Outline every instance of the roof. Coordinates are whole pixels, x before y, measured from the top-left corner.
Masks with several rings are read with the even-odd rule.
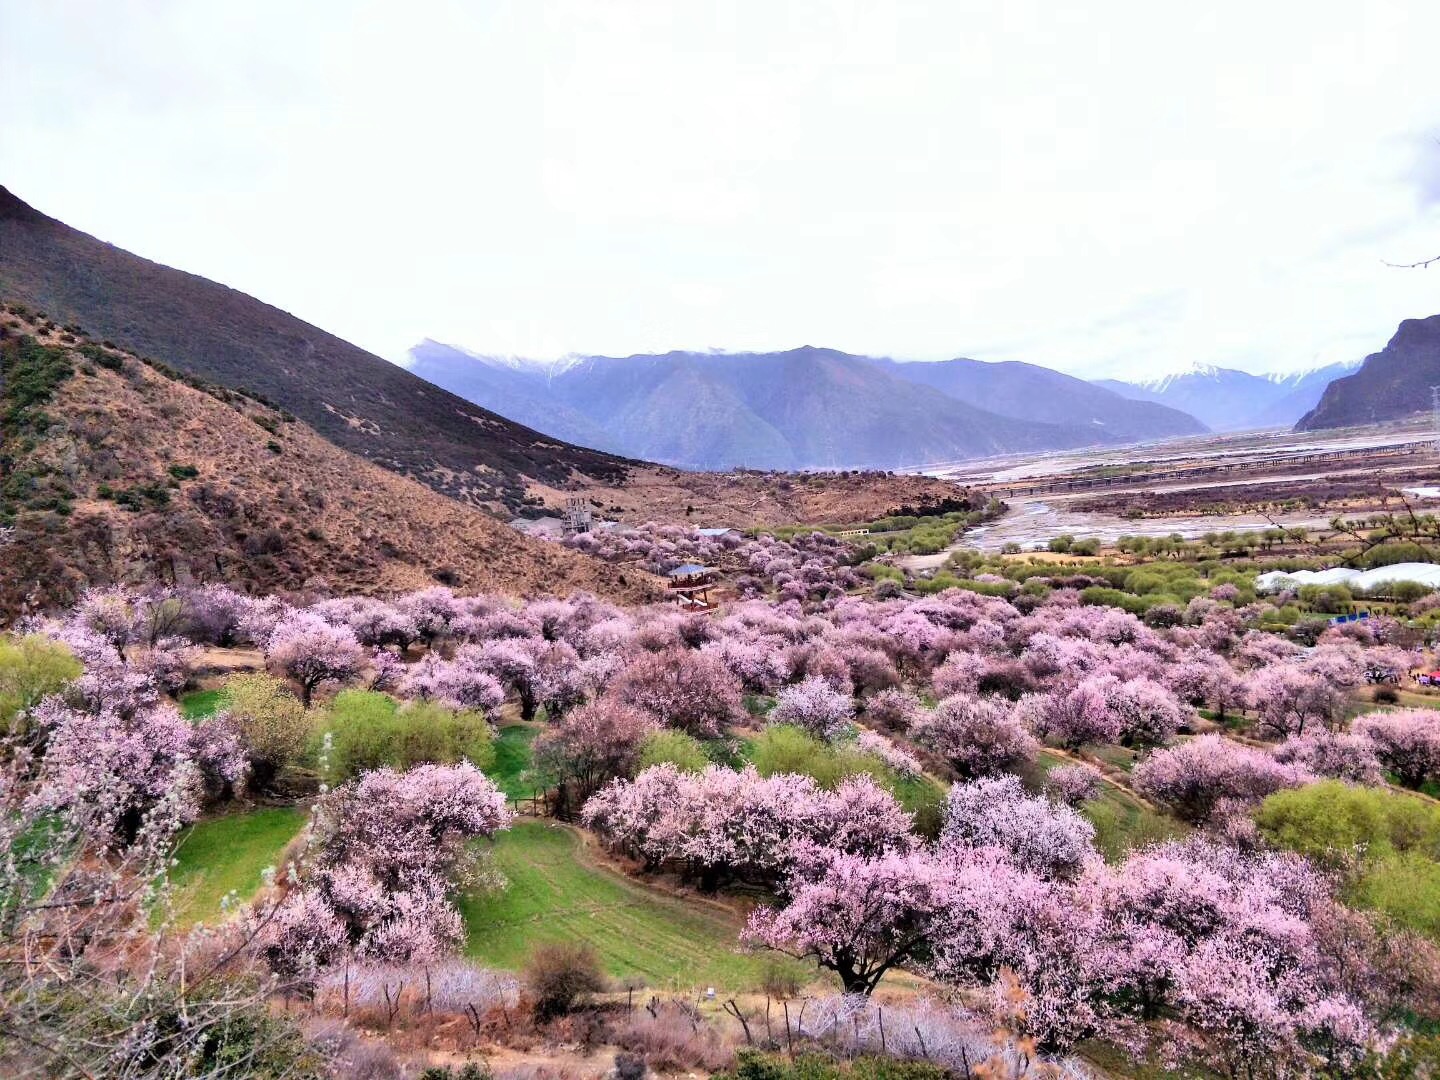
[[[712,568],[696,564],[685,564],[667,572],[667,576],[672,578],[693,576],[695,575],[714,572]]]
[[[1429,563],[1400,563],[1362,571],[1341,567],[1317,571],[1300,570],[1291,572],[1273,571],[1257,576],[1256,589],[1267,591],[1293,586],[1342,584],[1352,588],[1369,590],[1377,586],[1399,582],[1413,582],[1433,588],[1440,588],[1440,565]]]

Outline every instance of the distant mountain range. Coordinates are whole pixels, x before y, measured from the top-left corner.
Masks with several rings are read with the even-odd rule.
[[[1431,386],[1440,385],[1440,314],[1428,318],[1405,320],[1382,350],[1367,357],[1359,369],[1330,383],[1314,408],[1299,420],[1297,430],[1314,430],[1400,419],[1431,408]]]
[[[1137,383],[1097,379],[1097,384],[1131,399],[1167,405],[1196,417],[1214,431],[1228,431],[1291,426],[1316,405],[1330,382],[1355,370],[1357,363],[1339,363],[1288,375],[1257,375],[1238,370],[1211,366],[1200,366],[1151,381]]]
[[[484,356],[427,339],[411,351],[411,372],[483,407],[570,442],[688,468],[897,468],[1005,453],[1121,444],[1203,433],[1206,427],[1191,416],[1158,403],[1133,401],[1102,387],[1035,365],[960,359],[935,363],[903,363],[810,346],[774,353],[671,353],[620,358],[591,356],[546,365]]]

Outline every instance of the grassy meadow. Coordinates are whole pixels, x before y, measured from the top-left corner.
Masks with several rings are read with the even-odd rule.
[[[759,986],[774,957],[744,954],[737,945],[739,918],[712,905],[666,896],[586,858],[583,835],[574,828],[523,818],[495,841],[494,861],[509,883],[502,892],[463,897],[460,904],[467,931],[467,954],[481,964],[516,971],[536,944],[583,941],[594,947],[610,976],[640,980],[652,988],[677,990],[709,987],[739,992]]]
[[[277,866],[283,850],[305,825],[307,814],[301,807],[272,807],[203,820],[190,827],[181,837],[170,879],[175,889],[175,914],[181,925],[216,921],[221,915],[221,900],[233,891],[240,900],[251,898],[260,887],[262,872],[268,867]]]

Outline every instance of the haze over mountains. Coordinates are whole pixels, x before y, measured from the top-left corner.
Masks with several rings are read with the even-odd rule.
[[[1097,379],[1097,384],[1134,400],[1163,404],[1191,414],[1214,431],[1233,431],[1272,427],[1291,427],[1314,406],[1331,381],[1353,371],[1359,362],[1333,364],[1308,371],[1282,375],[1258,375],[1239,370],[1206,365],[1139,383]]]
[[[899,468],[1006,453],[1129,443],[1202,433],[1206,428],[1190,416],[1164,405],[1135,401],[1071,376],[1024,363],[991,364],[965,359],[933,363],[903,363],[808,346],[772,354],[675,352],[621,358],[590,356],[548,364],[485,357],[427,339],[411,351],[412,372],[478,404],[562,439],[688,468]]]

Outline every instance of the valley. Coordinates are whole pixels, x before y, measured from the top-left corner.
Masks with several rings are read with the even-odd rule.
[[[999,521],[970,532],[957,544],[995,553],[1013,544],[1029,551],[1062,534],[1095,538],[1108,547],[1124,536],[1164,537],[1174,534],[1186,540],[1222,532],[1326,528],[1335,517],[1399,511],[1408,504],[1428,513],[1428,497],[1405,494],[1432,481],[1440,472],[1434,454],[1434,434],[1427,423],[1411,422],[1351,429],[1328,434],[1275,432],[1212,436],[1171,442],[1154,447],[1000,459],[941,468],[935,474],[1007,502],[1011,511]],[[911,556],[906,565],[911,570],[932,569],[944,561],[943,553]]]
[[[1347,382],[1429,349],[1424,326],[1325,387],[1207,368],[1126,393],[1025,363],[904,363],[832,350],[588,357],[543,372],[426,342],[408,372],[243,294],[100,244],[0,192],[0,849],[0,1070],[19,1075],[151,1077],[181,1060],[197,1080],[259,1075],[317,1080],[592,1080],[654,1076],[746,1080],[1152,1078],[1359,1075],[1433,1052],[1440,997],[1440,592],[1440,467],[1427,421],[1398,413],[1362,425],[1291,431],[1294,410],[1334,414]]]

